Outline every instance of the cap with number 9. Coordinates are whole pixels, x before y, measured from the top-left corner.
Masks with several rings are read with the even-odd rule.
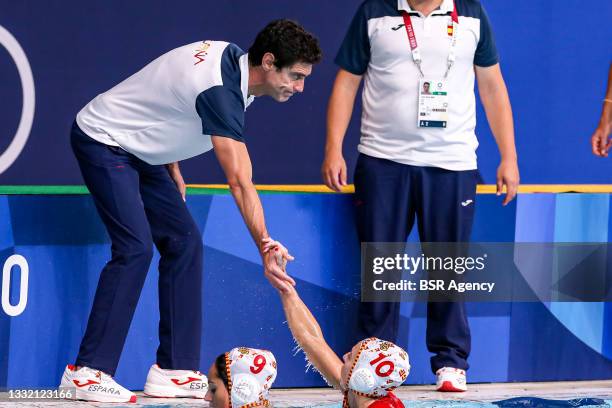
[[[229,352],[225,354],[226,362],[227,375],[231,400],[230,408],[248,408],[258,406],[269,406],[268,393],[277,375],[277,364],[273,354],[270,351],[243,347],[233,349]]]

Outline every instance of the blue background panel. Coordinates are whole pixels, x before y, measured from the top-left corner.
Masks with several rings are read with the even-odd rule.
[[[27,258],[30,273],[28,305],[22,315],[10,317],[0,311],[0,387],[51,387],[57,385],[64,366],[74,360],[84,330],[100,270],[110,255],[108,240],[88,196],[0,196],[0,204],[11,210],[0,213],[6,247],[0,250],[0,264],[15,252]],[[206,371],[217,355],[236,346],[264,347],[273,351],[279,363],[278,387],[324,386],[322,379],[313,371],[306,372],[302,353],[293,354],[294,342],[286,325],[278,295],[266,280],[254,246],[230,195],[188,196],[188,206],[201,229],[204,245],[203,312],[204,316],[201,369]],[[612,357],[609,343],[611,322],[610,304],[489,303],[470,303],[467,307],[473,341],[469,377],[473,382],[607,379],[612,377]],[[353,221],[353,205],[351,195],[301,194],[263,194],[262,198],[271,235],[285,243],[297,259],[288,269],[296,279],[300,294],[318,320],[332,348],[340,355],[349,350],[356,337],[359,275],[359,248]],[[478,196],[473,239],[492,242],[533,241],[546,242],[560,231],[584,231],[583,225],[591,225],[593,217],[609,220],[609,194],[562,197],[547,194],[520,195],[514,205],[501,207],[499,198],[492,195]],[[144,286],[117,373],[117,380],[133,389],[141,389],[158,345],[157,254]],[[434,382],[425,343],[425,303],[403,303],[401,310],[401,339],[397,342],[409,351],[413,368],[407,383],[420,384]],[[571,201],[572,214],[583,214],[570,220],[559,215],[559,200]],[[581,310],[580,325],[571,324],[563,307]],[[587,235],[571,235],[572,240],[590,240]],[[46,228],[40,225],[47,217],[53,217]],[[36,215],[27,218],[24,208]]]

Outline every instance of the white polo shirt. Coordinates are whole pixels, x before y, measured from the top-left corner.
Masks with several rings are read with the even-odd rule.
[[[488,17],[478,0],[455,0],[459,18],[456,48],[456,60],[447,78],[449,96],[448,123],[446,128],[417,128],[417,108],[420,74],[411,54],[409,42],[401,11],[405,10],[410,14],[421,55],[423,72],[427,78],[443,78],[446,71],[451,38],[448,32],[448,26],[453,8],[453,0],[444,0],[439,8],[426,17],[411,9],[406,0],[366,0],[360,6],[351,24],[335,60],[340,67],[357,75],[364,75],[363,104],[359,150],[363,154],[415,166],[430,166],[459,171],[476,169],[476,150],[478,143],[475,133],[476,122],[474,84],[475,80],[474,65],[486,67],[498,63],[498,56]]]
[[[200,154],[212,149],[211,135],[226,136],[243,142],[244,112],[254,97],[248,97],[248,56],[237,45],[218,41],[202,41],[179,47],[161,56],[130,77],[106,92],[99,95],[85,106],[78,114],[76,120],[79,127],[92,138],[107,145],[119,146],[149,164],[158,165],[183,160]]]

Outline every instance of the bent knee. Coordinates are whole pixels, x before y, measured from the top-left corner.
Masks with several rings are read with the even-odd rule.
[[[167,237],[163,252],[167,253],[176,254],[190,253],[195,256],[202,254],[203,250],[203,245],[201,236],[199,230],[196,228],[192,228],[180,234],[175,234],[171,236]]]

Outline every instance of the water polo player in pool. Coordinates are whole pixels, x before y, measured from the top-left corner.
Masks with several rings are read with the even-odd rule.
[[[300,298],[294,287],[290,285],[285,285],[279,292],[288,324],[292,334],[312,365],[320,372],[329,385],[341,390],[344,394],[343,408],[404,408],[403,403],[391,392],[406,380],[410,369],[408,354],[403,349],[393,343],[374,338],[365,339],[355,345],[350,352],[344,355],[342,362],[326,342],[319,325],[307,307]],[[264,250],[275,250],[280,244],[273,241],[267,241]],[[281,256],[277,261],[284,267]]]
[[[218,356],[210,368],[208,374],[208,391],[205,398],[211,408],[242,408],[269,407],[268,393],[276,377],[277,371],[277,364],[273,354],[269,351],[240,347]]]

